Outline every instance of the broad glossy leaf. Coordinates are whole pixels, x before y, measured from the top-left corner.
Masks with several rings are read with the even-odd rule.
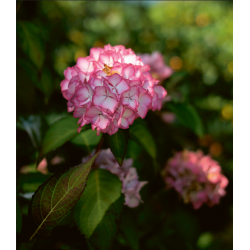
[[[108,137],[109,146],[116,159],[120,166],[122,165],[126,152],[127,147],[128,143],[129,133],[128,129],[119,129],[116,133]]]
[[[103,218],[89,239],[89,240],[93,247],[94,245],[94,249],[99,250],[108,250],[110,249],[117,232],[119,225],[120,217],[122,210],[124,202],[124,196],[122,195],[113,203],[110,206],[106,212]]]
[[[71,117],[67,117],[62,119],[61,119],[54,123],[48,130],[43,141],[42,148],[42,154],[44,155],[52,150],[57,148],[64,144],[66,142],[70,140],[78,134],[77,130],[78,126],[77,123],[78,119]]]
[[[89,129],[84,131],[83,131],[78,134],[72,139],[71,138],[71,142],[77,145],[79,145],[83,147],[84,149],[90,153],[98,144],[100,141],[102,137],[102,135],[101,133],[98,137],[96,134],[96,131],[91,130],[93,129]]]
[[[194,108],[194,107],[189,104],[183,103],[167,103],[167,105],[166,105],[171,111],[175,113],[179,120],[181,124],[191,129],[194,133],[200,137],[202,137],[204,133],[204,130],[203,125],[199,116]]]
[[[17,200],[16,203],[16,230],[19,234],[20,233],[22,226],[22,213],[21,208]]]
[[[44,61],[45,50],[44,49],[44,44],[42,40],[41,41],[41,36],[39,28],[37,26],[30,22],[22,21],[18,21],[17,24],[17,33],[18,41],[20,44],[24,52],[28,55],[32,62],[36,65],[39,70],[41,69]]]
[[[95,156],[90,159],[87,163],[79,165],[80,166],[73,167],[66,171],[57,173],[50,178],[44,183],[43,183],[35,193],[32,199],[29,212],[30,216],[34,219],[37,229],[31,237],[31,240],[36,233],[48,235],[53,227],[73,208],[82,194],[86,185],[88,177],[91,167],[99,152]]]
[[[154,158],[156,158],[157,151],[155,142],[150,132],[142,122],[135,120],[133,124],[130,126],[129,131],[129,137],[136,142],[140,146],[145,150],[146,150],[149,155]]]
[[[74,217],[77,224],[81,231],[87,238],[91,237],[98,226],[103,220],[106,213],[112,204],[113,204],[118,200],[121,195],[121,191],[122,185],[120,181],[117,176],[104,169],[97,169],[92,171],[89,177],[88,184],[86,188],[84,193],[74,209]],[[108,227],[106,230],[109,231]]]

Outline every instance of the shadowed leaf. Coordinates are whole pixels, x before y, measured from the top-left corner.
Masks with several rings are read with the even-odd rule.
[[[121,220],[121,230],[128,244],[131,248],[133,250],[139,250],[139,237],[135,221],[131,215],[132,214],[124,213],[123,214]]]
[[[149,130],[144,126],[142,122],[135,120],[133,124],[130,126],[129,131],[129,135],[132,140],[133,140],[147,152],[151,157],[156,158],[156,154],[157,150],[156,149],[156,145],[154,140]]]
[[[48,235],[53,227],[73,208],[82,194],[86,185],[88,177],[91,167],[99,152],[95,156],[90,159],[87,163],[79,165],[80,166],[73,167],[68,170],[63,172],[59,172],[54,175],[41,185],[32,198],[31,205],[30,204],[29,214],[34,220],[37,228],[33,235],[29,238],[32,239],[36,233],[44,235]]]
[[[109,146],[116,159],[121,167],[125,156],[128,143],[129,134],[128,129],[119,129],[116,133],[108,137]]]
[[[74,217],[77,224],[83,234],[89,239],[97,229],[100,223],[109,224],[103,221],[106,213],[112,204],[113,204],[118,200],[121,195],[121,190],[122,186],[120,181],[117,176],[104,169],[97,169],[90,173],[88,184],[86,188],[84,193],[74,209]],[[110,222],[112,226],[107,226],[106,229],[107,233],[102,230],[104,229],[100,229],[100,235],[113,235],[114,230],[113,229],[114,225],[113,222]],[[112,219],[114,221],[115,214],[114,212]],[[120,209],[115,209],[116,212]],[[104,226],[99,226],[102,228]],[[112,213],[111,211],[110,217]]]
[[[17,200],[16,203],[16,230],[19,234],[20,233],[22,226],[22,215],[21,208]]]
[[[167,105],[166,105],[171,111],[175,113],[179,120],[181,124],[187,127],[193,131],[194,133],[200,137],[202,137],[204,133],[204,129],[201,121],[199,116],[194,108],[190,104],[180,103],[167,103]]]
[[[71,138],[71,142],[77,145],[79,145],[83,147],[86,151],[90,153],[100,141],[102,137],[102,135],[101,133],[98,137],[96,134],[96,131],[91,130],[93,129],[90,129],[83,131],[78,134],[72,139]]]
[[[110,249],[111,246],[116,235],[116,233],[118,229],[118,224],[122,210],[124,202],[124,196],[122,195],[113,203],[112,203],[106,212],[103,218],[89,239],[89,240],[96,250],[106,250]]]
[[[20,42],[20,44],[23,50],[26,54],[37,67],[40,70],[42,67],[44,60],[44,54],[45,56],[44,49],[44,44],[42,40],[41,39],[41,34],[39,29],[37,26],[30,22],[22,21],[18,21],[17,24],[17,36]]]

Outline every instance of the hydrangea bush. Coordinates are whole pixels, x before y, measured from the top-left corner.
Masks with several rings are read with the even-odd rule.
[[[183,199],[185,203],[192,203],[193,207],[196,209],[200,208],[202,204],[206,203],[210,206],[212,206],[219,203],[221,197],[226,194],[225,189],[228,184],[228,180],[221,172],[221,168],[219,164],[208,155],[205,156],[202,151],[192,152],[193,151],[184,150],[183,152],[179,152],[175,154],[173,158],[169,159],[169,160],[165,167],[162,171],[162,175],[167,185],[167,188],[174,188],[180,195]]]
[[[69,112],[73,112],[73,117],[79,118],[78,124],[80,124],[78,133],[84,125],[91,123],[92,129],[97,131],[97,136],[100,132],[112,135],[117,132],[118,128],[127,129],[134,121],[138,117],[144,118],[149,110],[160,110],[162,104],[161,100],[167,95],[167,91],[163,87],[158,85],[159,81],[153,78],[150,72],[150,66],[143,63],[140,57],[135,54],[132,49],[127,49],[121,45],[113,46],[105,44],[104,48],[91,48],[90,55],[85,58],[81,57],[77,59],[76,65],[72,67],[68,67],[64,72],[65,79],[60,84],[63,97],[68,100],[67,106]]]

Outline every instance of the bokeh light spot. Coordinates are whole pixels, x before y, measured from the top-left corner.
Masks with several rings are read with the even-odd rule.
[[[177,56],[173,56],[175,57],[171,57],[169,61],[169,64],[172,69],[176,70],[180,70],[182,68],[183,64],[183,62],[181,58]]]
[[[233,118],[233,106],[229,104],[228,104],[224,106],[221,111],[222,117],[226,120],[232,120]]]
[[[203,27],[208,25],[209,23],[209,18],[207,14],[206,13],[202,13],[196,17],[196,22],[198,26]]]

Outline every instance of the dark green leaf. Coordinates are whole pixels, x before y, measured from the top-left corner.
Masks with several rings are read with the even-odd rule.
[[[52,150],[57,148],[64,144],[66,142],[71,139],[78,134],[77,130],[78,126],[77,123],[77,119],[72,117],[67,117],[62,119],[61,119],[53,124],[48,130],[43,141],[42,150],[42,154],[44,155]]]
[[[79,165],[80,166],[73,167],[66,171],[57,173],[50,178],[44,183],[43,183],[35,193],[32,199],[29,212],[30,216],[34,219],[37,229],[31,237],[31,240],[36,233],[48,235],[53,227],[73,208],[82,194],[86,185],[88,177],[91,167],[99,152],[95,156],[90,159],[87,163]]]
[[[22,213],[21,208],[17,200],[16,203],[16,230],[19,234],[20,233],[22,225]]]
[[[41,78],[39,82],[37,82],[36,86],[42,91],[47,98],[49,98],[51,96],[53,89],[53,80],[50,71],[45,67],[44,66],[42,73]]]
[[[17,177],[17,192],[26,193],[28,193],[35,192],[42,183],[43,183],[52,175],[45,175],[39,172],[35,173],[21,174]]]
[[[38,27],[32,23],[30,22],[22,21],[18,21],[17,24],[17,36],[19,40],[21,46],[24,52],[28,55],[32,62],[36,65],[39,70],[41,69],[44,61],[45,50],[44,49],[44,44],[41,39],[41,35]]]
[[[106,212],[103,218],[89,239],[89,240],[96,250],[109,250],[111,246],[116,235],[116,233],[118,229],[118,224],[122,210],[124,202],[124,196],[122,195],[113,203],[110,206]]]
[[[72,139],[71,142],[77,145],[79,145],[83,147],[84,149],[90,153],[100,141],[102,137],[102,135],[101,133],[98,137],[96,134],[96,131],[94,131],[91,129],[89,129],[81,132]]]
[[[129,135],[132,140],[133,140],[147,152],[151,157],[156,158],[156,153],[157,153],[155,141],[154,141],[153,137],[150,132],[142,122],[138,120],[139,121],[135,120],[133,124],[130,126],[129,131]]]
[[[204,133],[204,129],[201,121],[199,116],[194,108],[194,107],[189,104],[181,103],[167,103],[166,105],[171,111],[175,113],[182,125],[183,125],[191,129],[194,133],[200,137],[202,137]]]
[[[135,222],[136,221],[132,218],[131,214],[123,213],[121,220],[121,230],[125,238],[127,243],[131,248],[133,250],[139,250],[139,237]]]
[[[120,181],[117,176],[104,169],[97,169],[90,173],[88,184],[84,193],[74,209],[74,217],[77,224],[83,234],[88,238],[90,238],[104,218],[106,213],[112,204],[113,204],[118,200],[121,195],[121,190],[122,186]],[[106,229],[106,235],[111,234],[113,229],[110,225]],[[113,228],[115,226],[111,223]]]
[[[128,143],[129,134],[128,129],[119,129],[116,133],[108,137],[109,145],[110,148],[120,166],[122,165],[126,152],[127,147]]]

